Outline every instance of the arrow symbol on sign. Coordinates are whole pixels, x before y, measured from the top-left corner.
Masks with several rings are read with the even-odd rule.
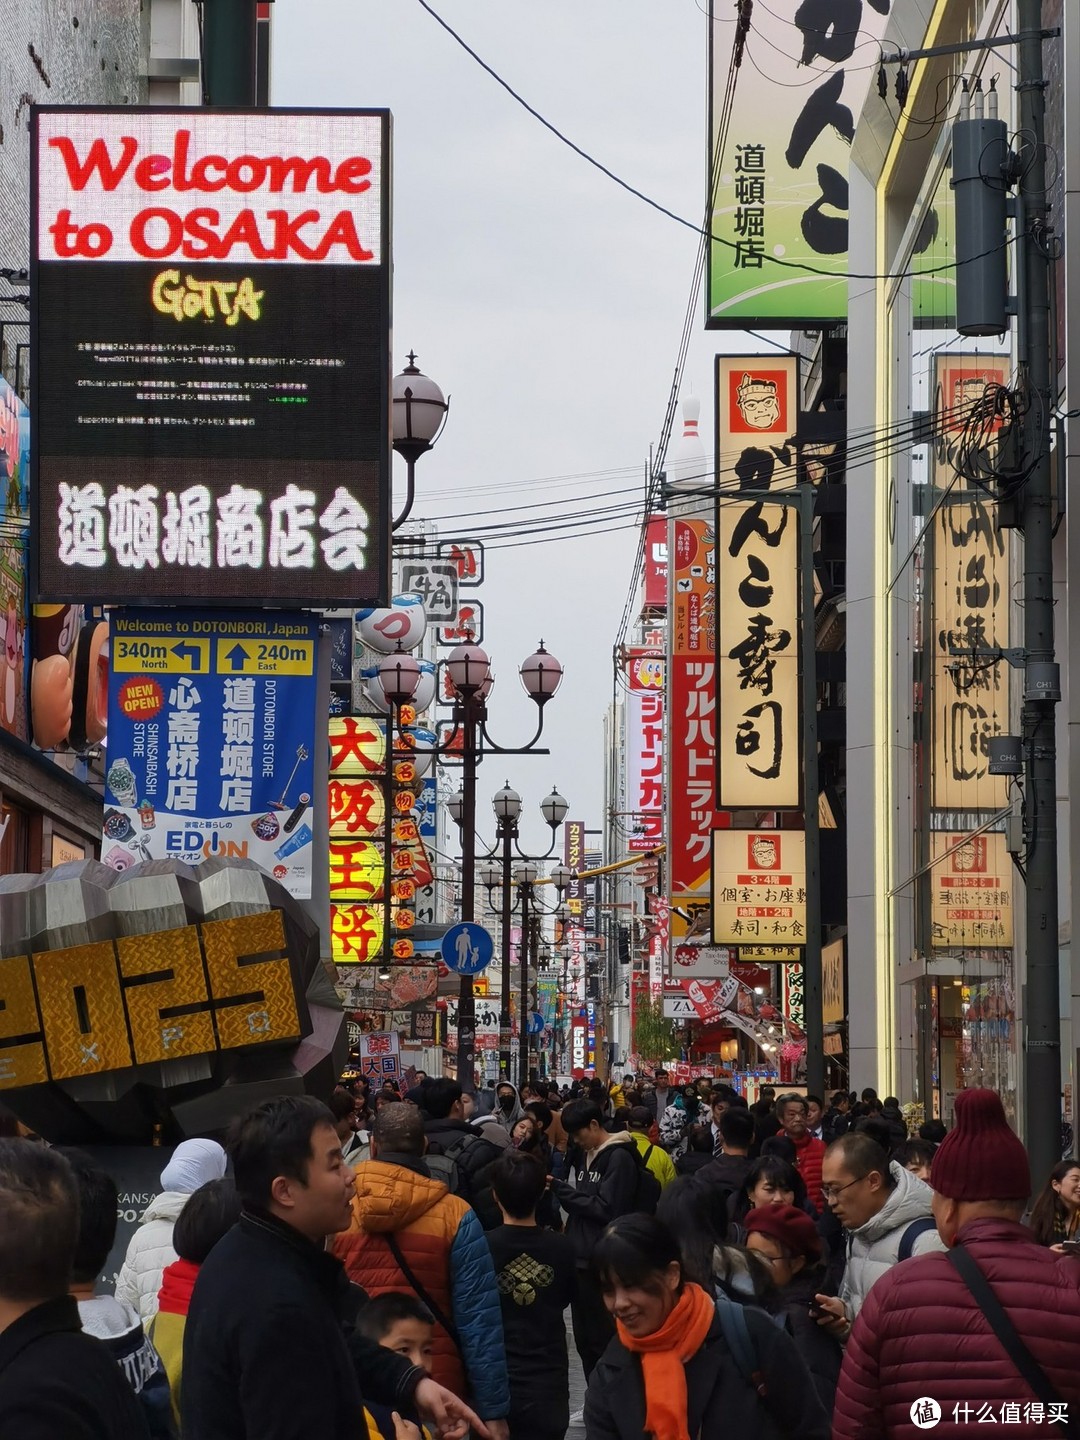
[[[172,652],[179,660],[187,659],[192,669],[196,669],[200,656],[199,647],[189,642],[179,642],[172,647]]]
[[[234,672],[242,669],[247,659],[247,653],[246,649],[242,644],[238,642],[225,654],[225,658],[230,662],[231,667]]]

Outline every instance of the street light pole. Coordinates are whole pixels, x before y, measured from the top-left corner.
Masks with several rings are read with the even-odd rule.
[[[447,746],[436,748],[435,754],[453,753],[461,756],[463,767],[462,789],[453,799],[451,815],[461,828],[462,858],[461,921],[470,922],[475,920],[476,834],[476,767],[486,749],[495,754],[547,754],[536,746],[543,730],[545,705],[556,693],[564,676],[561,664],[545,649],[542,640],[537,650],[523,662],[518,673],[526,692],[537,706],[539,717],[537,732],[526,747],[511,748],[497,745],[487,732],[486,698],[493,682],[487,652],[471,642],[457,647],[445,661],[457,702],[454,714],[454,736]],[[463,974],[460,979],[458,1021],[458,1079],[466,1091],[475,1089],[475,1016],[472,976]],[[459,733],[461,746],[453,743]]]
[[[502,843],[501,866],[501,971],[499,1057],[500,1077],[509,1081],[511,1065],[511,958],[512,954],[511,933],[513,902],[511,883],[512,848],[517,835],[517,821],[520,814],[521,798],[507,783],[502,790],[494,796],[493,803],[497,824],[497,837]]]
[[[462,710],[464,757],[462,792],[463,798],[461,823],[462,871],[461,919],[464,923],[475,920],[475,850],[478,710],[485,704],[477,692],[463,696]],[[475,1092],[475,1013],[472,975],[462,973],[460,977],[458,1013],[458,1080],[465,1092]]]

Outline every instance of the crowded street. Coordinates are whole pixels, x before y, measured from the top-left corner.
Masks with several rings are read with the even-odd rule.
[[[0,0],[0,1319],[0,1440],[884,1440],[1080,1434],[1080,958],[1071,951],[1080,766],[1071,470],[1079,451],[1080,284],[1071,285],[1080,9],[1056,0],[17,0]]]

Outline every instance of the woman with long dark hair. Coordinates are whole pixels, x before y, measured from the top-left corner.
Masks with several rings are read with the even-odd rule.
[[[616,1323],[616,1336],[592,1372],[583,1412],[588,1440],[643,1440],[720,1440],[736,1434],[740,1440],[759,1440],[776,1435],[826,1440],[829,1424],[789,1335],[756,1309],[741,1311],[756,1369],[747,1374],[728,1342],[711,1292],[686,1276],[675,1235],[656,1217],[630,1213],[609,1224],[594,1250],[593,1265],[606,1307]]]
[[[752,1165],[741,1188],[730,1195],[728,1208],[729,1232],[729,1237],[740,1242],[745,1238],[741,1228],[744,1217],[752,1209],[765,1206],[792,1205],[804,1210],[807,1200],[805,1185],[795,1166],[773,1154],[760,1158]]]
[[[1080,1162],[1071,1158],[1060,1162],[1053,1168],[1045,1185],[1032,1208],[1029,1224],[1035,1238],[1039,1243],[1059,1250],[1065,1241],[1080,1237]]]

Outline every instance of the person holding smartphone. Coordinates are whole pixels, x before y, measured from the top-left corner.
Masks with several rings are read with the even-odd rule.
[[[743,1221],[746,1234],[746,1247],[767,1265],[772,1284],[759,1301],[770,1314],[784,1317],[796,1346],[809,1371],[817,1394],[827,1413],[831,1416],[842,1359],[842,1346],[816,1322],[816,1315],[824,1315],[815,1298],[823,1282],[823,1246],[817,1228],[806,1212],[791,1205],[768,1205],[750,1210]]]

